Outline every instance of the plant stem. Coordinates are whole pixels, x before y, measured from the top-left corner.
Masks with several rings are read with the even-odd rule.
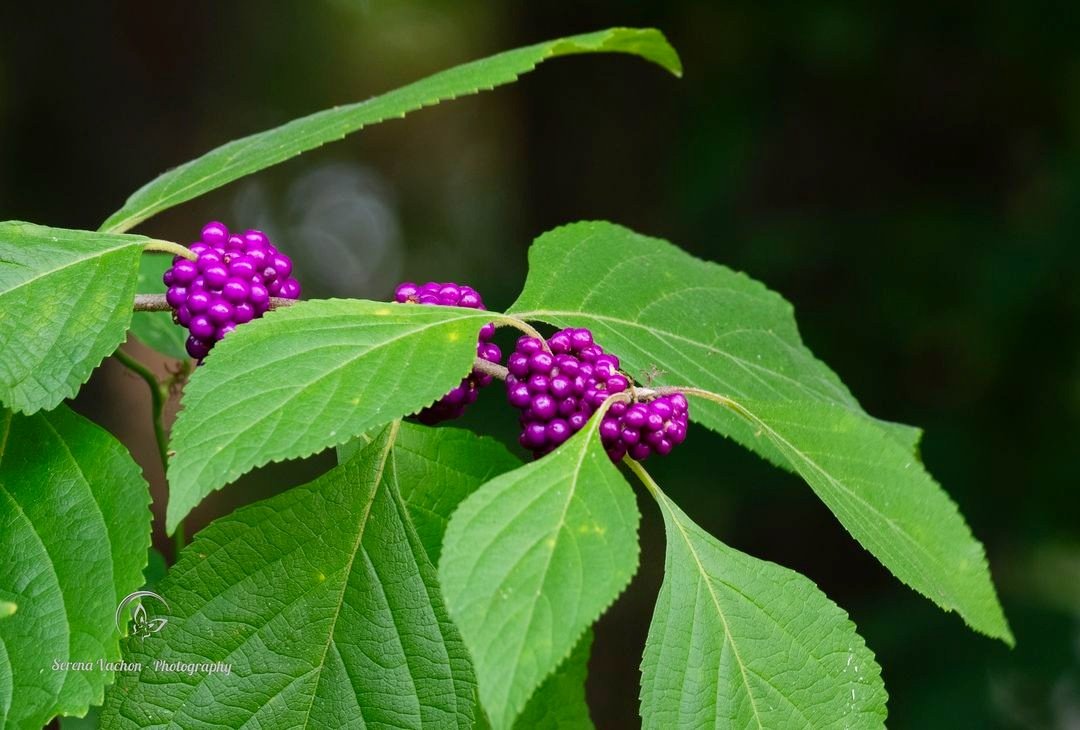
[[[504,315],[500,315],[492,319],[497,328],[505,325],[515,328],[529,336],[540,340],[545,350],[551,352],[545,339],[540,332],[523,320],[510,316]]]
[[[197,254],[186,247],[172,242],[159,240],[153,240],[145,244],[143,250],[145,251],[171,253],[193,261],[198,259]]]
[[[164,410],[169,398],[168,390],[151,370],[142,363],[119,348],[112,354],[119,362],[146,382],[151,394],[152,416],[153,429],[163,472],[167,472],[168,458],[168,441],[164,426]],[[178,554],[186,542],[182,521],[177,527],[174,537],[175,549]]]
[[[638,461],[633,459],[628,456],[623,456],[623,463],[630,469],[658,503],[663,503],[664,497],[659,486],[651,476]]]
[[[158,311],[171,311],[171,307],[163,294],[135,294],[133,302],[133,311],[155,312]],[[287,299],[278,297],[271,297],[269,307],[273,309],[290,306],[299,303],[300,300]]]
[[[122,364],[145,381],[150,389],[152,404],[152,416],[154,432],[163,469],[167,467],[167,440],[163,423],[163,413],[168,394],[165,388],[151,371],[143,364],[123,351],[118,349],[113,356]]]

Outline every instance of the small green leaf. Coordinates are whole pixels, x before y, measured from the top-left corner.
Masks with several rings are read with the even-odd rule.
[[[28,417],[0,410],[0,570],[0,600],[17,605],[17,611],[0,622],[0,726],[41,727],[57,714],[80,715],[103,700],[105,686],[112,681],[112,671],[101,671],[98,661],[118,661],[120,633],[114,622],[114,612],[122,598],[142,585],[142,572],[150,542],[149,492],[141,472],[122,445],[101,429],[62,406],[52,411]],[[56,662],[89,662],[92,668],[82,671],[54,666]]]
[[[861,414],[861,408],[837,376],[802,344],[790,303],[755,280],[717,264],[697,259],[671,244],[607,222],[583,222],[560,227],[537,238],[529,252],[530,269],[523,292],[507,313],[564,327],[589,327],[603,346],[623,359],[624,368],[642,382],[652,372],[657,384],[690,385],[735,398],[835,404]],[[768,443],[761,442],[746,423],[716,404],[700,403],[691,412],[693,419],[786,466],[785,462]],[[919,440],[918,428],[878,422],[913,452]]]
[[[591,720],[585,694],[585,683],[588,672],[588,663],[593,637],[592,631],[588,629],[570,655],[546,681],[535,692],[514,725],[515,730],[592,730],[594,726]]]
[[[948,611],[956,610],[972,628],[1012,645],[1014,640],[992,584],[982,544],[975,539],[955,504],[916,458],[868,421],[845,409],[818,405],[812,411],[793,404],[750,402],[738,404],[760,435],[772,442],[857,540],[901,580]]]
[[[448,607],[474,659],[481,700],[494,729],[510,728],[532,694],[569,655],[584,632],[625,588],[637,567],[639,515],[632,490],[606,454],[597,436],[598,420],[595,416],[583,430],[549,456],[489,481],[464,501],[451,519],[444,540],[440,574]]]
[[[133,312],[130,330],[141,342],[162,354],[175,359],[185,360],[189,358],[185,348],[187,330],[173,322],[171,312]],[[141,294],[165,294],[166,288],[162,281],[162,275],[172,264],[172,257],[164,254],[148,253],[141,256],[136,291]]]
[[[433,428],[402,422],[394,447],[398,488],[414,526],[432,562],[437,565],[447,524],[461,501],[483,484],[498,475],[520,467],[522,463],[499,442],[464,429],[444,427]],[[344,461],[370,439],[366,434],[338,448],[339,461]]]
[[[644,475],[662,511],[667,535],[665,575],[643,657],[641,703],[644,728],[884,728],[887,697],[876,660],[845,613],[804,576],[772,563],[758,560],[726,546],[698,527]]]
[[[170,445],[175,453],[169,464],[170,495],[166,522],[169,533],[203,497],[251,469],[269,462],[307,456],[430,405],[466,376],[475,357],[477,333],[493,314],[470,309],[393,304],[356,300],[316,300],[277,310],[242,326],[218,344],[187,384]]]
[[[158,588],[171,607],[164,630],[144,639],[128,641],[124,660],[142,663],[141,672],[123,673],[108,695],[102,725],[133,728],[310,727],[471,727],[475,714],[475,683],[465,648],[442,603],[434,569],[409,521],[396,486],[394,447],[397,424],[385,428],[361,451],[314,482],[235,511],[200,532]],[[154,667],[154,661],[229,664],[229,673],[167,671]]]
[[[173,168],[138,190],[101,227],[107,231],[125,231],[155,214],[241,178],[378,122],[403,117],[408,113],[443,101],[466,96],[513,82],[547,59],[566,55],[603,52],[613,52],[633,54],[658,64],[677,75],[682,72],[678,56],[660,32],[652,29],[613,28],[606,30],[549,41],[499,54],[452,68],[385,94],[357,103],[328,109],[290,122],[280,127],[230,142],[194,160]]]
[[[0,344],[0,402],[17,411],[29,414],[53,408],[66,398],[73,396],[98,364],[123,342],[130,318],[140,252],[148,240],[140,236],[114,235],[45,227],[23,222],[0,222]]]

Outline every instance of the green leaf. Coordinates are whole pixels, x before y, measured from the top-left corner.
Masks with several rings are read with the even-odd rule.
[[[280,309],[242,326],[219,343],[186,385],[182,409],[173,428],[169,469],[170,496],[166,522],[169,533],[204,496],[255,467],[274,461],[306,456],[345,441],[433,403],[468,373],[475,357],[477,333],[493,314],[470,309],[392,304],[359,300],[316,300]]]
[[[842,609],[835,605],[806,577],[780,566],[754,558],[724,545],[697,526],[644,475],[662,511],[667,535],[665,574],[643,657],[641,703],[644,728],[708,727],[720,728],[884,728],[887,697],[875,659]]]
[[[595,418],[580,432],[549,456],[490,481],[466,499],[452,517],[445,536],[439,571],[448,607],[473,657],[482,704],[495,729],[510,728],[532,694],[565,659],[586,630],[625,588],[637,567],[639,515],[632,490],[606,454],[596,434],[599,420]]]
[[[135,291],[138,257],[147,240],[141,236],[115,235],[45,227],[23,222],[0,222],[0,344],[0,402],[17,411],[29,414],[53,408],[66,398],[73,396],[98,364],[122,343],[131,317],[131,305]]]
[[[521,466],[521,461],[496,440],[463,429],[444,427],[434,428],[403,422],[394,445],[397,485],[411,520],[432,562],[438,564],[444,534],[450,517],[461,501],[490,479]],[[338,448],[339,461],[344,461],[371,439],[366,434]]]
[[[606,30],[549,41],[499,54],[452,68],[385,94],[358,103],[336,107],[294,120],[280,127],[230,142],[198,158],[170,170],[136,191],[102,226],[103,231],[125,231],[155,214],[241,178],[378,122],[403,117],[409,112],[513,82],[547,59],[566,55],[603,52],[613,52],[633,54],[658,64],[677,75],[682,73],[677,54],[660,32],[652,29],[613,28]]]
[[[185,347],[187,330],[173,322],[171,312],[134,312],[131,321],[130,331],[143,343],[164,355],[179,360],[189,360]],[[172,264],[172,256],[163,254],[148,253],[141,256],[136,291],[142,294],[165,294],[166,288],[162,281],[162,275]]]
[[[464,646],[442,603],[434,569],[409,521],[395,483],[395,425],[386,428],[352,458],[311,483],[238,510],[200,532],[158,588],[171,607],[165,629],[145,639],[128,641],[125,660],[141,662],[141,672],[123,673],[109,695],[103,715],[104,726],[210,728],[256,726],[263,728],[330,727],[470,727],[475,714],[475,683]],[[155,667],[153,661],[230,664],[230,673],[166,671]]]
[[[0,412],[0,580],[0,600],[18,605],[15,613],[0,621],[0,726],[41,727],[57,714],[83,715],[91,704],[100,704],[113,672],[100,670],[99,660],[114,661],[120,659],[119,634],[113,616],[120,599],[140,587],[150,541],[149,492],[140,471],[122,445],[100,428],[62,406],[52,411],[29,416]],[[92,662],[89,671],[70,671],[54,666],[54,662]]]
[[[594,726],[590,717],[585,695],[585,683],[588,672],[588,663],[593,637],[592,630],[587,630],[570,655],[559,667],[535,692],[514,725],[515,730],[591,730]]]
[[[834,404],[862,414],[861,408],[837,376],[802,344],[790,303],[755,280],[717,264],[697,259],[671,244],[607,222],[582,222],[561,227],[540,236],[529,250],[530,271],[522,294],[507,313],[564,327],[589,327],[603,346],[623,359],[625,369],[641,381],[647,372],[658,371],[657,384],[692,385],[734,398]],[[702,402],[691,411],[694,420],[727,435],[783,466],[785,462],[768,444],[756,439],[749,425],[718,405]],[[877,422],[913,451],[921,433],[913,427]]]
[[[692,386],[721,395],[753,412],[747,414],[718,402],[696,400],[690,411],[694,420],[735,438],[738,442],[801,474],[855,537],[903,581],[947,610],[957,610],[973,628],[1011,643],[1012,639],[989,578],[982,549],[948,497],[923,469],[914,453],[916,431],[868,418],[833,373],[813,357],[801,343],[789,304],[760,284],[721,266],[696,259],[668,243],[607,223],[579,223],[541,235],[530,252],[531,269],[523,293],[510,311],[518,317],[548,321],[559,326],[588,326],[604,346],[621,357],[630,372],[660,368],[659,384]]]
[[[992,584],[983,547],[974,537],[955,504],[916,458],[866,420],[842,408],[818,406],[811,411],[794,404],[748,402],[739,406],[750,423],[785,456],[854,537],[901,580],[948,611],[956,610],[972,628],[1012,645],[1014,641]]]

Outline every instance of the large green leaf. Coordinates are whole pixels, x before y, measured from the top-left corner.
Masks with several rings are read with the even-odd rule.
[[[102,670],[98,661],[114,662],[120,658],[119,637],[113,614],[122,598],[140,587],[150,539],[149,491],[140,471],[122,445],[100,428],[63,407],[28,417],[0,410],[0,570],[0,601],[16,605],[14,613],[0,621],[0,727],[41,727],[57,714],[83,715],[91,704],[100,704],[113,672]],[[54,662],[91,662],[90,670],[68,671]]]
[[[957,507],[916,458],[865,419],[839,407],[819,406],[809,410],[792,403],[747,402],[736,406],[760,434],[775,445],[851,533],[867,549],[903,581],[948,611],[956,610],[972,628],[1011,644],[1013,638],[992,584],[982,545],[975,539]]]
[[[633,493],[596,438],[597,417],[580,432],[549,456],[490,481],[468,497],[454,514],[446,531],[439,571],[450,614],[458,626],[475,662],[481,702],[494,728],[510,728],[534,691],[567,657],[585,631],[626,587],[636,568],[638,556],[637,531],[639,515]]]
[[[750,557],[720,543],[695,524],[654,485],[650,484],[665,520],[667,539],[665,575],[643,657],[641,703],[643,727],[660,729],[690,727],[729,728],[883,728],[886,714],[886,695],[877,663],[845,613],[831,601],[807,578],[780,566]]]
[[[172,312],[133,312],[130,331],[144,344],[169,357],[180,360],[185,360],[189,358],[185,348],[187,330],[173,322]],[[137,293],[150,294],[164,294],[166,290],[161,277],[172,264],[172,255],[151,253],[141,257],[136,287]]]
[[[588,326],[604,346],[621,357],[629,371],[661,370],[657,383],[696,387],[722,395],[753,410],[754,417],[718,402],[696,400],[690,412],[694,419],[801,473],[856,538],[903,581],[948,610],[956,609],[971,626],[992,636],[1012,641],[992,586],[980,546],[948,497],[923,469],[913,452],[915,430],[874,420],[865,414],[832,372],[801,344],[789,304],[743,274],[694,258],[670,244],[609,223],[576,223],[540,236],[530,252],[531,267],[525,289],[510,311],[519,317],[544,320],[560,326]]]
[[[656,63],[676,74],[682,73],[678,56],[660,32],[652,29],[615,28],[540,43],[458,66],[363,102],[332,108],[290,122],[280,127],[230,142],[200,157],[166,172],[137,191],[102,225],[102,230],[125,231],[153,215],[245,176],[379,122],[402,117],[421,108],[513,82],[545,60],[564,55],[604,52],[630,53]]]
[[[514,456],[499,442],[464,429],[444,427],[434,428],[402,422],[394,446],[396,485],[412,521],[432,563],[438,564],[447,523],[461,501],[490,479],[521,466],[521,461]],[[366,434],[338,448],[339,461],[344,461],[372,438]]]
[[[735,398],[831,403],[862,413],[860,406],[837,376],[802,344],[790,303],[755,280],[718,264],[697,259],[672,244],[608,222],[582,222],[560,227],[539,237],[530,248],[528,277],[522,294],[507,313],[558,325],[590,328],[602,345],[622,358],[626,369],[640,380],[645,373],[655,376],[656,384],[690,384]],[[704,403],[694,408],[692,418],[785,465],[770,445],[757,440],[748,424],[716,404]],[[919,439],[919,429],[879,421],[897,439],[914,451]]]
[[[316,300],[277,310],[242,326],[219,343],[186,385],[182,409],[173,428],[169,469],[170,495],[166,520],[169,533],[204,496],[255,467],[273,461],[306,456],[349,439],[433,403],[469,372],[474,359],[477,333],[492,314],[470,309],[393,304],[356,300]]]
[[[142,663],[142,672],[123,673],[109,695],[103,718],[104,727],[265,728],[334,727],[469,728],[475,716],[475,684],[467,653],[442,604],[434,568],[410,523],[396,486],[394,446],[396,423],[380,432],[364,449],[314,482],[241,509],[202,530],[157,589],[171,606],[166,627],[149,638],[128,641],[125,659]],[[189,674],[155,668],[153,661],[229,664],[231,672]]]
[[[0,344],[0,402],[13,409],[28,414],[52,408],[76,393],[97,365],[123,342],[130,319],[140,253],[147,240],[141,236],[115,235],[46,227],[22,222],[0,222]]]

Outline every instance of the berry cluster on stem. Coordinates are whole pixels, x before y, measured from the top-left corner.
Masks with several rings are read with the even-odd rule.
[[[248,230],[241,235],[233,235],[224,224],[214,221],[203,226],[200,239],[188,247],[198,257],[195,261],[179,256],[174,257],[173,266],[164,273],[163,280],[167,287],[166,300],[173,311],[174,321],[190,330],[185,344],[188,354],[199,360],[205,358],[215,344],[238,326],[261,316],[270,308],[270,298],[297,299],[301,292],[299,283],[291,277],[292,263],[290,258],[276,249],[265,234],[256,230]]]

